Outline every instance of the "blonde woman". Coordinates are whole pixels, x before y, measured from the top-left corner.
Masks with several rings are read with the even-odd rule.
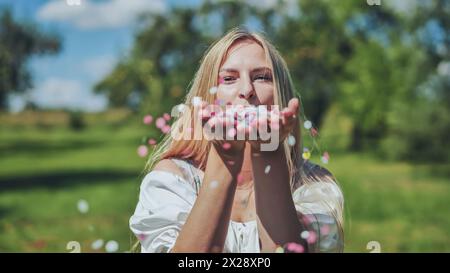
[[[262,35],[238,28],[232,30],[212,45],[203,58],[184,103],[188,107],[173,124],[172,131],[192,137],[180,139],[169,133],[154,151],[147,164],[147,172],[141,184],[138,204],[130,220],[130,228],[139,240],[141,252],[274,252],[283,247],[286,251],[301,252],[341,252],[343,248],[342,213],[343,209],[343,195],[332,174],[325,169],[301,158],[301,137],[298,117],[300,102],[294,95],[294,88],[286,64],[275,48]],[[198,122],[186,113],[198,113],[196,107],[206,110],[206,104],[213,105],[219,101],[231,105],[279,107],[279,126],[271,131],[278,132],[276,149],[262,149],[261,145],[268,142],[260,139],[222,140],[207,138],[195,139],[194,135],[198,130]],[[210,124],[217,127],[226,123],[222,120],[218,121],[214,113],[210,113],[201,125]],[[199,97],[203,102],[200,106],[195,102]]]

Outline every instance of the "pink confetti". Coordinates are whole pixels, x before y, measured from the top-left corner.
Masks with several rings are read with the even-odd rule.
[[[234,137],[236,134],[236,129],[232,128],[229,130],[228,130],[227,134],[230,138],[234,138]]]
[[[168,121],[172,118],[171,117],[168,113],[164,113],[163,116],[163,118],[167,121]]]
[[[227,142],[226,142],[222,145],[223,149],[227,150],[231,148],[231,144]]]
[[[305,215],[302,217],[305,224],[308,225],[315,222],[315,217],[312,215],[308,215],[310,214],[306,215]]]
[[[243,182],[244,178],[242,174],[240,172],[237,177],[237,181],[239,185],[240,184]]]
[[[320,233],[324,235],[328,235],[330,231],[330,229],[329,225],[323,225],[320,229]]]
[[[147,235],[145,234],[137,234],[137,238],[141,241],[144,241],[147,237]]]
[[[152,120],[153,122],[153,117],[150,115],[146,115],[145,117],[144,115],[143,122],[143,123],[147,125],[151,124]]]
[[[321,160],[324,164],[328,164],[329,160],[329,154],[330,153],[326,152],[322,155]]]
[[[287,243],[287,250],[291,252],[298,253],[303,253],[304,251],[304,247],[302,245],[292,242],[291,243]]]
[[[164,118],[160,117],[156,120],[156,126],[157,128],[162,129],[166,124],[166,120]]]
[[[149,139],[148,142],[148,144],[154,146],[152,145],[156,145],[156,140],[154,139]]]
[[[148,150],[147,146],[143,145],[140,145],[138,148],[137,152],[140,157],[144,157],[148,154]]]
[[[166,133],[170,132],[171,126],[170,125],[166,125],[162,127],[161,130],[164,134],[168,134]]]
[[[271,121],[270,125],[271,129],[275,130],[279,130],[280,126],[279,125],[278,119],[277,121]]]
[[[317,237],[315,232],[313,231],[309,231],[309,235],[307,239],[306,239],[309,244],[312,244],[316,242]]]

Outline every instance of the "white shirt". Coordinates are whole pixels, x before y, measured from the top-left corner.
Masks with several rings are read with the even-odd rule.
[[[201,171],[196,168],[188,161],[177,159],[172,159],[180,168],[183,173],[183,177],[167,171],[153,170],[144,177],[140,189],[139,199],[134,213],[129,220],[130,228],[140,241],[141,245],[141,252],[169,252],[174,245],[177,237],[189,213],[195,202],[201,183]],[[336,252],[342,250],[343,240],[339,234],[337,224],[331,213],[335,208],[324,205],[321,201],[332,198],[337,198],[339,202],[343,203],[343,196],[337,184],[326,182],[317,182],[307,187],[301,185],[293,193],[293,199],[297,211],[308,217],[308,229],[317,234],[315,243],[310,245],[310,249],[322,252]],[[225,242],[223,252],[242,253],[260,253],[259,238],[256,220],[243,223],[230,220],[228,231]]]

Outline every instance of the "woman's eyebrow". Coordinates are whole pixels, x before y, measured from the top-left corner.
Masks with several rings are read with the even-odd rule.
[[[271,74],[271,69],[268,67],[258,67],[253,69],[252,68],[252,72],[270,72]],[[232,68],[223,68],[218,71],[220,72],[240,72],[236,69]]]
[[[220,72],[238,72],[238,70],[237,69],[229,68],[223,68],[218,71]]]
[[[271,69],[268,67],[258,67],[254,69],[253,68],[252,72],[257,72],[255,73],[259,72],[263,72],[268,73],[266,72],[272,73]]]

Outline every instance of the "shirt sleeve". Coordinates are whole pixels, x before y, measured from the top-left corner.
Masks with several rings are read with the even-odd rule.
[[[302,215],[303,221],[307,229],[308,233],[302,233],[303,238],[308,238],[308,242],[311,249],[316,252],[342,252],[343,248],[343,235],[340,231],[340,227],[336,217],[341,218],[343,203],[343,195],[338,185],[330,182],[315,182],[310,184],[301,186],[293,192],[293,197],[294,203],[297,211]]]
[[[131,217],[129,223],[131,230],[141,242],[141,252],[170,252],[174,245],[180,231],[195,201],[196,195],[195,189],[183,178],[170,172],[155,170],[145,176],[140,188],[139,200],[134,213]]]

